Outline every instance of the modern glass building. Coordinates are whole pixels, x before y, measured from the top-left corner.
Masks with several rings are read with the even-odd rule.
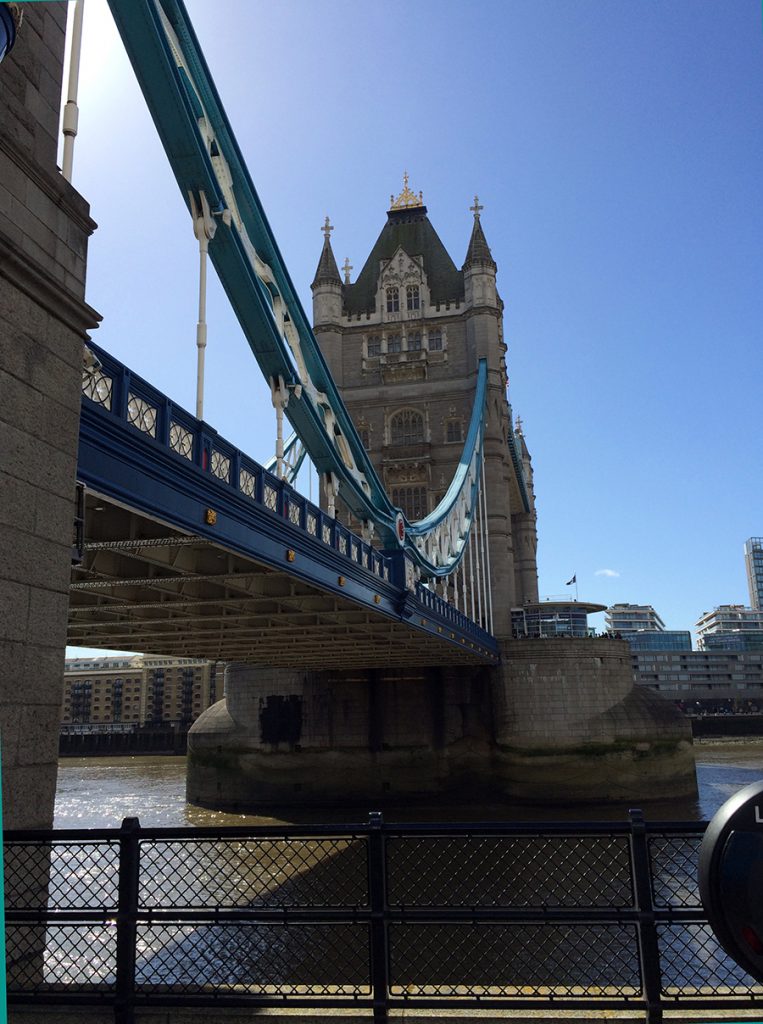
[[[708,637],[715,634],[734,635],[757,633],[763,632],[763,609],[759,610],[740,605],[721,605],[708,612],[703,612],[696,624],[696,630],[698,638],[698,649],[702,650],[706,649],[706,642]]]
[[[661,632],[665,630],[664,622],[659,615],[651,605],[643,605],[623,603],[618,603],[606,609],[605,620],[607,630],[611,632],[628,633],[633,633],[644,630],[651,632]]]
[[[763,612],[763,537],[752,537],[745,542],[744,552],[751,608]]]
[[[636,632],[621,632],[621,637],[629,642],[632,651],[692,651],[691,633],[687,630],[667,630],[657,631],[641,630]]]
[[[732,651],[763,652],[763,631],[759,632],[755,631],[711,634],[705,636],[703,643],[705,651]]]

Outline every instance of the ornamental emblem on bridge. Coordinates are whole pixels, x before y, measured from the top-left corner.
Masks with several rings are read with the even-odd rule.
[[[397,539],[401,546],[404,544],[406,534],[404,517],[401,512],[397,512],[395,520],[395,532]]]

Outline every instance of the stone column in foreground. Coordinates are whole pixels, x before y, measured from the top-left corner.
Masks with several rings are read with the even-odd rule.
[[[83,350],[86,329],[95,327],[100,317],[84,302],[87,241],[95,226],[85,200],[59,175],[56,158],[67,4],[23,4],[24,15],[14,47],[0,65],[0,730],[2,738],[3,811],[6,829],[51,826],[56,780],[72,542]]]

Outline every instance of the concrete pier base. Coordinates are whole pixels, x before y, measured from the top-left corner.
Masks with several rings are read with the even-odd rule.
[[[244,665],[230,665],[225,672],[225,698],[202,714],[189,732],[187,794],[190,803],[237,810],[273,807],[343,805],[430,800],[434,797],[471,798],[475,790],[489,784],[491,698],[489,673],[484,669],[375,670],[334,673],[259,669]]]
[[[516,799],[547,802],[637,800],[641,803],[650,798],[692,797],[697,793],[690,723],[666,700],[633,684],[628,642],[602,639],[526,640],[502,645],[501,684],[494,686],[495,769],[504,791]]]
[[[690,728],[670,704],[634,688],[627,643],[601,640],[544,640],[505,643],[499,668],[367,671],[310,673],[232,665],[226,670],[226,697],[204,713],[189,732],[187,794],[189,802],[222,809],[256,811],[272,808],[425,803],[606,801],[695,795],[696,787]]]

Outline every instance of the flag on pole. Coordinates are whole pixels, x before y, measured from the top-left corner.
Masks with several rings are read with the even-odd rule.
[[[565,585],[569,586],[570,585],[576,584],[576,573]]]

